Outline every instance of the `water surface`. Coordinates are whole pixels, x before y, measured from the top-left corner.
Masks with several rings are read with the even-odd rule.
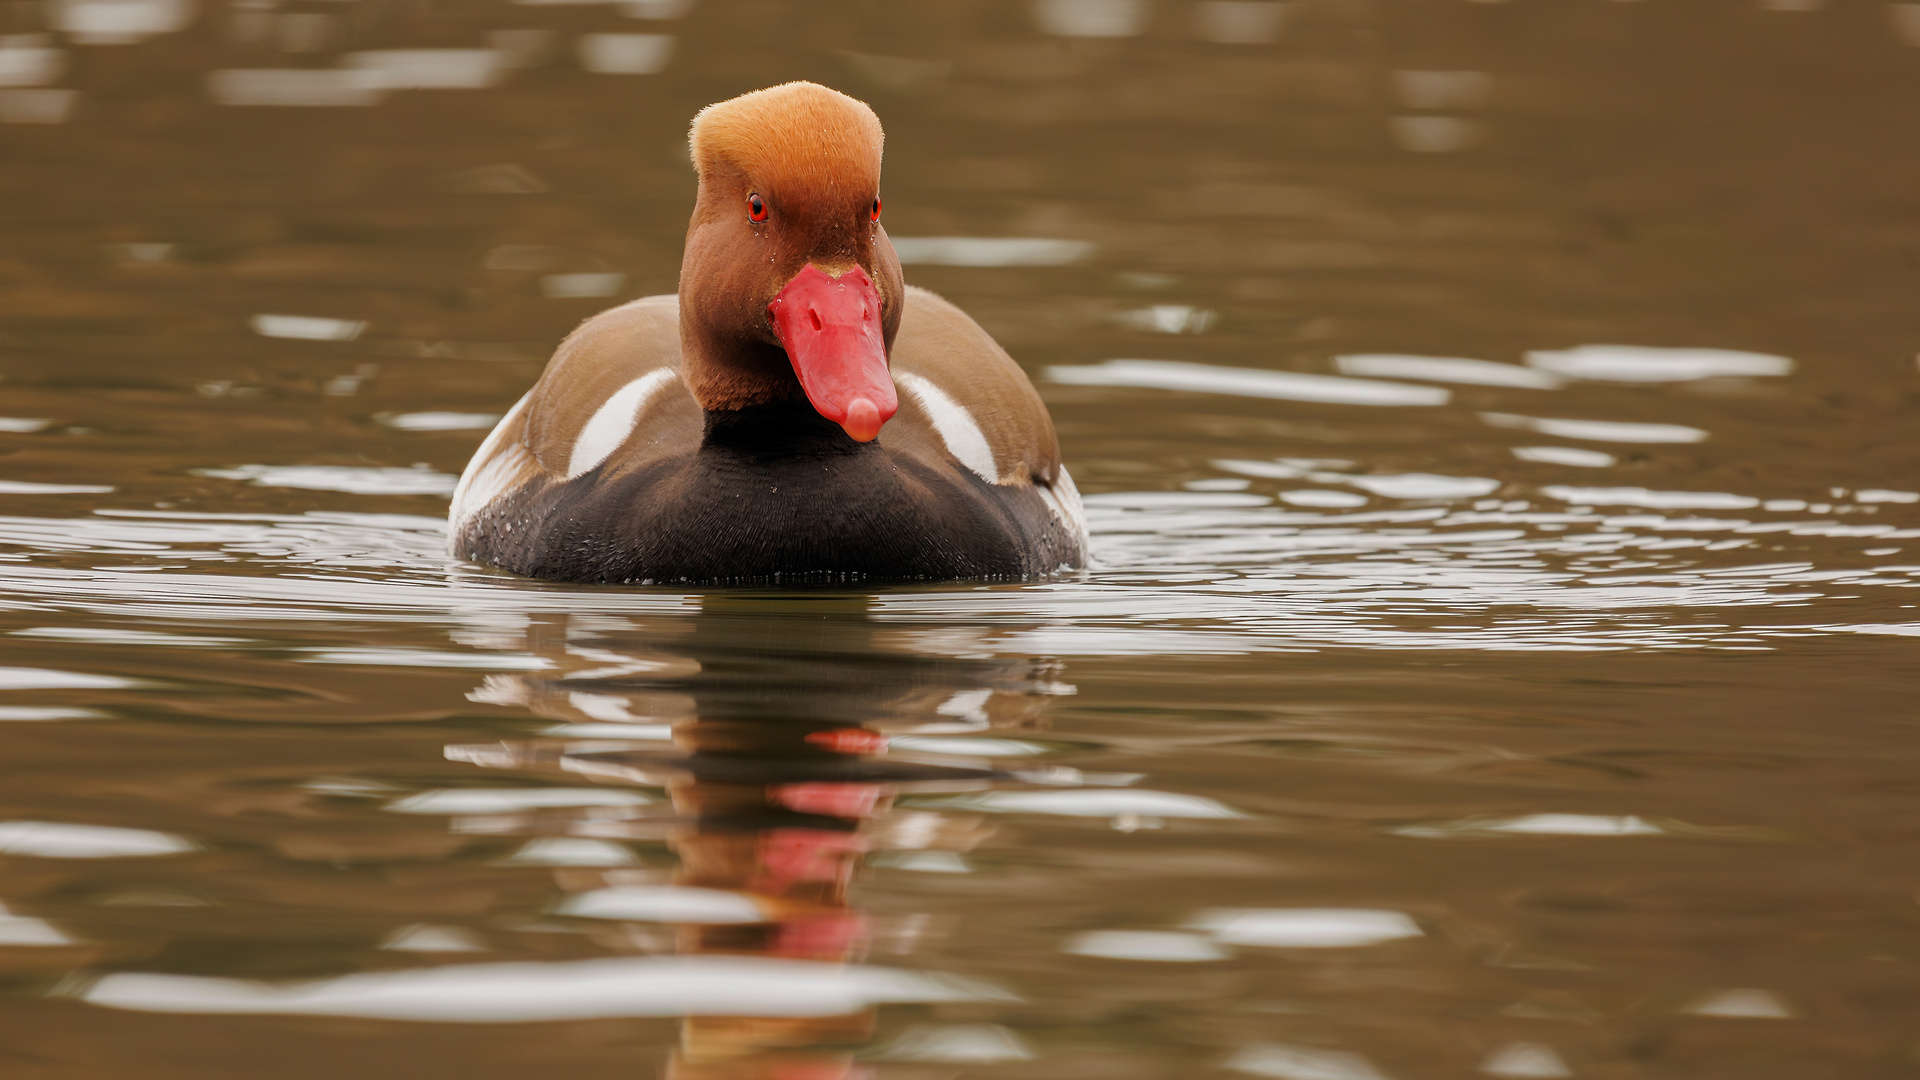
[[[1914,714],[1920,622],[1919,211],[1910,131],[1920,119],[1920,6],[1870,3],[1212,2],[675,3],[61,3],[0,11],[0,858],[0,1064],[8,1077],[1093,1077],[1889,1077],[1920,1071],[1920,802]],[[788,78],[815,78],[871,100],[887,127],[886,222],[914,281],[969,309],[1024,364],[1050,405],[1093,522],[1094,566],[1051,584],[790,593],[556,586],[519,580],[443,555],[445,498],[472,449],[577,321],[619,300],[673,289],[693,183],[681,140],[700,105]]]

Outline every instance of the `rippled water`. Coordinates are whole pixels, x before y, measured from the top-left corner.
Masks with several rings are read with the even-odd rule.
[[[909,4],[243,2],[62,0],[0,15],[0,1049],[8,1078],[440,1076],[917,1077],[1889,1077],[1920,1072],[1920,751],[1914,743],[1920,537],[1920,212],[1911,139],[1920,103],[1920,4],[1058,0]],[[797,76],[866,96],[889,128],[886,209],[910,278],[966,306],[1024,363],[1049,403],[1093,521],[1094,567],[1052,584],[790,593],[565,587],[521,581],[443,556],[445,498],[470,452],[572,324],[619,299],[673,289],[692,183],[680,139],[700,105]]]

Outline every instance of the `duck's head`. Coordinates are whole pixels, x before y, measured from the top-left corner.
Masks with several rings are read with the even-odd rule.
[[[679,289],[684,380],[704,410],[721,411],[801,398],[857,441],[871,441],[898,407],[887,359],[900,319],[903,284],[898,260],[879,222],[883,131],[873,111],[860,101],[814,83],[794,82],[753,92],[703,109],[693,120],[689,142],[700,185],[687,239]]]

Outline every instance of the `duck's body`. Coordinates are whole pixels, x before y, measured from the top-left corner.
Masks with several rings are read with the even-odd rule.
[[[964,312],[929,292],[906,288],[877,216],[878,123],[871,120],[871,163],[865,161],[866,107],[812,84],[790,84],[713,107],[696,120],[693,151],[702,179],[679,295],[642,298],[595,316],[563,341],[539,381],[484,441],[456,489],[450,514],[452,554],[534,577],[591,582],[772,583],[1033,578],[1082,565],[1087,541],[1078,495],[1063,466],[1047,410],[1019,367]],[[839,219],[871,202],[872,217],[853,230]],[[749,140],[777,128],[772,151]]]
[[[563,343],[540,380],[484,442],[453,496],[451,548],[456,555],[533,577],[594,582],[786,583],[950,579],[1028,579],[1081,564],[1086,544],[1078,495],[1059,458],[1051,426],[1024,422],[1045,411],[1024,375],[965,314],[931,293],[912,289],[891,358],[901,406],[878,440],[857,443],[803,399],[712,412],[702,411],[680,378],[677,297],[648,297],[596,315]],[[969,386],[973,409],[946,388]]]

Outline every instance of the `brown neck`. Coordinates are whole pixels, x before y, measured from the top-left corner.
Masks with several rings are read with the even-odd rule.
[[[804,393],[786,352],[779,346],[721,333],[690,318],[683,304],[681,322],[682,380],[705,410],[735,410],[756,405],[804,399]]]

